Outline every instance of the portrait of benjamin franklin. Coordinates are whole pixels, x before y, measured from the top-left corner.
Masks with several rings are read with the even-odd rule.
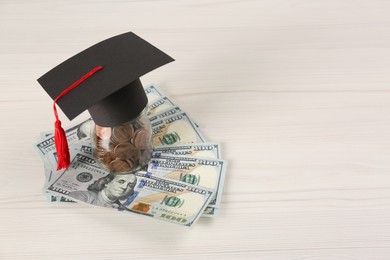
[[[115,174],[111,173],[101,178],[95,181],[95,182],[88,186],[87,191],[75,191],[68,194],[71,197],[77,200],[85,202],[90,204],[99,206],[117,208],[121,206],[120,201],[126,199],[131,196],[134,192],[134,188],[137,182],[136,174]]]

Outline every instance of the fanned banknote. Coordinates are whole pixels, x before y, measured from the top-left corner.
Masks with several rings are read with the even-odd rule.
[[[45,186],[52,181],[52,178],[56,171],[57,164],[55,148],[53,131],[47,131],[40,134],[41,140],[37,142],[34,146],[34,148],[38,155],[43,159],[44,163],[45,178],[44,191],[44,195],[48,198],[49,202],[68,202],[70,201],[61,196],[56,196],[45,190]],[[89,138],[89,134],[92,123],[91,117],[66,129],[65,131],[69,146],[70,145],[75,144],[81,140]]]
[[[157,120],[161,120],[172,116],[176,114],[183,113],[184,111],[178,106],[175,106],[168,108],[152,115],[151,115],[148,117],[151,123],[152,123]],[[189,119],[193,122],[195,126],[199,128],[199,125],[191,118]]]
[[[149,108],[147,113],[148,117],[154,116],[155,115],[159,113],[168,109],[170,109],[176,106],[176,105],[171,99],[166,96],[164,96],[152,102],[149,101]]]
[[[65,130],[66,137],[68,141],[69,146],[81,140],[81,139],[89,137],[93,123],[92,119],[89,118],[76,125],[73,126]],[[38,154],[43,158],[48,153],[55,150],[54,135],[50,135],[45,138],[41,140],[34,145],[34,147]]]
[[[151,123],[152,127],[152,134],[153,132],[152,141],[154,146],[166,145],[179,144],[198,143],[205,142],[205,138],[203,137],[194,123],[187,114],[188,113],[183,112],[176,115],[159,120],[157,120]]]
[[[177,156],[162,155],[158,158],[152,158],[148,166],[148,173],[158,176],[191,184],[216,190],[216,194],[210,202],[209,207],[219,207],[221,199],[224,180],[227,163],[226,161],[218,159],[204,158]]]
[[[177,224],[187,226],[192,226],[206,208],[213,196],[213,190],[199,187],[184,183],[156,176],[151,176],[143,172],[138,172],[134,174],[128,174],[114,175],[100,168],[96,160],[89,155],[78,153],[73,159],[68,170],[66,170],[48,187],[48,191],[64,196],[69,199],[79,202],[87,203],[96,206],[115,208],[121,211],[125,211],[136,213]]]
[[[211,158],[220,159],[220,148],[219,144],[215,143],[195,143],[191,144],[175,145],[170,145],[158,146],[154,147],[152,157],[157,158],[162,155],[185,156],[189,156],[207,158]]]
[[[210,207],[206,207],[206,208],[202,214],[201,217],[215,217],[218,213],[218,208]]]
[[[169,108],[158,113],[150,116],[149,118],[150,122],[157,121],[155,120],[160,120],[165,118],[170,117],[174,115],[179,113],[183,113],[184,112],[180,107],[176,106]]]
[[[156,86],[154,85],[150,85],[144,89],[148,99],[149,104],[150,103],[152,103],[165,96],[161,90]]]

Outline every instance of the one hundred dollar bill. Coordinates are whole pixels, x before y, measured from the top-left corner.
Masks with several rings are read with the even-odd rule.
[[[68,144],[69,146],[75,143],[84,138],[88,138],[90,136],[91,128],[93,124],[93,122],[91,118],[89,118],[80,123],[69,128],[65,130],[66,138],[67,136]],[[42,158],[47,154],[50,152],[55,151],[54,135],[48,135],[47,137],[37,142],[34,146],[34,147],[37,152]]]
[[[196,143],[200,143],[205,142],[205,138],[201,134],[194,123],[185,112],[176,115],[159,120],[157,120],[151,123],[152,127],[152,134],[153,132],[152,141],[154,146],[166,145],[179,144]]]
[[[147,173],[157,176],[180,181],[201,187],[207,187],[205,188],[215,189],[216,193],[209,205],[211,207],[219,207],[221,199],[223,186],[227,164],[225,160],[206,158],[202,158],[178,156],[161,155],[159,158],[152,158],[148,165]]]
[[[70,154],[70,157],[74,157],[79,152],[87,154],[91,156],[93,156],[92,147],[90,140],[91,139],[83,139],[81,140],[73,143],[69,150]],[[48,165],[51,171],[51,175],[49,176],[56,175],[57,175],[62,172],[62,170],[56,171],[58,161],[57,152],[54,150],[45,155],[44,160],[46,165]],[[50,183],[51,179],[52,178],[49,178],[48,183]]]
[[[44,191],[44,195],[48,198],[49,202],[63,203],[64,202],[68,203],[73,201],[62,196],[55,195],[48,191],[46,188],[54,181],[55,177],[62,173],[62,170],[56,171],[58,158],[55,149],[49,152],[43,157],[44,163],[45,176]],[[85,138],[73,143],[70,150],[70,154],[72,157],[80,151],[87,153],[92,154],[92,149],[90,139]],[[45,136],[50,136],[50,133],[46,132]]]
[[[82,202],[97,206],[117,209],[121,211],[126,211],[143,215],[185,226],[192,226],[201,215],[209,203],[213,196],[213,190],[192,185],[156,176],[151,176],[143,172],[138,172],[134,174],[128,174],[114,175],[100,168],[96,160],[89,155],[78,153],[73,159],[68,170],[66,170],[48,187],[48,191],[52,192],[78,202]]]
[[[219,144],[215,143],[192,143],[194,144],[172,145],[157,146],[153,148],[152,157],[157,158],[162,155],[185,156],[189,156],[207,158],[211,158],[220,159],[220,148]]]
[[[161,98],[165,96],[161,90],[158,87],[154,85],[150,85],[144,89],[148,99],[149,104],[150,103],[152,103]]]
[[[147,114],[148,118],[149,117],[153,116],[161,112],[174,107],[177,105],[169,98],[170,97],[164,96],[158,99],[153,102],[149,102],[149,108]]]
[[[87,141],[83,142],[81,142],[74,146],[74,149],[79,152],[91,155],[93,154],[93,149],[91,143]]]
[[[45,174],[46,178],[45,185],[51,182],[51,177],[56,174],[59,174],[56,170],[57,166],[57,155],[55,149],[55,147],[53,131],[47,131],[40,134],[42,139],[35,144],[34,148],[38,155],[43,159],[45,167]],[[68,141],[68,145],[71,147],[75,144],[82,141],[89,140],[90,136],[91,129],[93,122],[91,118],[88,118],[66,129],[65,132]],[[66,201],[67,199],[52,195],[45,190],[45,194],[49,199],[49,201],[53,201],[60,202]]]
[[[51,185],[51,184],[60,173],[62,173],[62,170],[58,171],[56,170],[57,166],[57,153],[54,151],[52,151],[45,155],[44,159],[45,171],[46,179],[43,188],[44,186],[44,193],[47,198],[48,198],[49,202],[53,203],[74,202],[64,197],[57,194],[53,194],[53,193],[47,190],[47,187]],[[71,149],[70,152],[70,156],[73,156],[78,153],[73,149]]]
[[[149,121],[152,122],[156,121],[157,120],[161,120],[179,113],[183,113],[184,112],[179,106],[175,106],[171,108],[169,108],[158,113],[154,115],[149,117]],[[195,126],[199,128],[199,126],[191,117],[190,119],[194,124]]]
[[[202,214],[201,217],[214,217],[218,214],[218,210],[220,209],[212,207],[207,207]]]
[[[149,120],[151,123],[157,120],[160,120],[165,118],[170,117],[176,114],[182,113],[184,112],[180,107],[176,106],[169,108],[158,113],[153,115],[149,116]]]

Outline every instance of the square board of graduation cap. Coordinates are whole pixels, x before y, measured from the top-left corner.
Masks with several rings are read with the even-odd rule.
[[[66,116],[71,120],[84,111],[88,109],[95,123],[101,126],[115,126],[131,120],[140,114],[147,104],[147,98],[139,78],[148,72],[175,60],[143,39],[131,32],[127,32],[102,41],[86,49],[63,62],[39,78],[38,81],[53,100],[64,90],[92,69],[98,66],[103,66],[102,70],[94,74],[74,89],[58,100],[58,104]]]

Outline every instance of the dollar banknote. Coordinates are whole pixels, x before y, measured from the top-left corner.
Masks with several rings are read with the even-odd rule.
[[[205,138],[201,134],[194,123],[187,114],[188,113],[183,112],[173,116],[151,122],[152,130],[152,141],[154,146],[167,145],[177,144],[198,143],[205,142]]]
[[[183,182],[202,187],[213,189],[217,192],[209,204],[210,207],[219,207],[221,199],[223,186],[227,164],[225,160],[206,158],[202,158],[178,156],[161,155],[159,158],[152,158],[148,165],[148,174],[149,174]]]
[[[58,171],[56,170],[57,166],[57,162],[58,160],[56,151],[52,151],[45,155],[44,160],[44,166],[46,178],[45,182],[43,186],[43,192],[44,194],[51,203],[73,202],[73,201],[62,196],[57,195],[47,190],[47,188],[55,179],[61,172],[62,174],[62,170]],[[78,153],[75,149],[71,149],[70,152],[70,156],[74,157],[73,156]]]
[[[180,107],[176,106],[169,108],[149,117],[150,122],[157,121],[155,120],[160,120],[165,118],[170,117],[174,115],[179,113],[183,113],[184,112]]]
[[[153,121],[165,119],[165,118],[170,117],[176,114],[184,112],[179,106],[173,106],[175,107],[168,108],[164,110],[163,110],[158,113],[151,115],[148,117],[150,122],[154,122]],[[199,126],[197,122],[192,118],[190,116],[190,120],[194,123],[195,126],[199,128]]]
[[[43,186],[43,193],[44,195],[50,203],[56,203],[65,201],[65,197],[59,196],[54,195],[46,190],[46,187],[49,182],[50,184],[53,174],[52,166],[49,161],[49,160],[44,159],[45,182]],[[41,131],[40,136],[41,139],[45,139],[50,136],[53,136],[53,131],[51,130],[49,131],[42,132]],[[48,157],[48,154],[44,155]],[[53,152],[54,151],[50,152],[49,153],[49,154]],[[42,156],[42,154],[39,155]]]
[[[84,138],[88,138],[90,136],[91,128],[93,125],[93,121],[89,118],[65,130],[65,132],[68,143],[69,146],[79,141]],[[54,135],[49,135],[48,136],[37,142],[34,146],[35,150],[41,158],[45,158],[43,157],[50,152],[55,151]]]
[[[82,140],[72,143],[72,144],[69,148],[70,155],[71,157],[75,156],[79,152],[91,155],[92,157],[93,153],[92,151],[93,151],[90,139],[82,139]],[[58,171],[54,169],[56,169],[58,161],[57,153],[55,150],[46,154],[44,158],[45,164],[50,168],[51,172],[50,176],[53,176],[63,171],[61,170]],[[51,180],[51,177],[48,181],[49,184]]]
[[[219,144],[215,143],[198,143],[200,144],[177,145],[170,145],[154,147],[153,150],[152,157],[157,158],[163,155],[186,156],[198,157],[203,158],[211,158],[220,159],[220,148]],[[207,207],[203,213],[201,217],[215,217],[219,209],[211,207]]]
[[[58,162],[57,155],[55,149],[47,149],[51,151],[46,153],[43,157],[44,164],[45,178],[45,182],[43,188],[43,194],[47,197],[48,201],[52,203],[54,202],[58,203],[67,202],[73,202],[73,201],[61,196],[55,195],[51,193],[51,192],[47,190],[47,186],[51,184],[55,176],[56,176],[63,171],[56,171],[57,165],[57,160]],[[92,149],[91,144],[89,138],[84,138],[76,142],[73,142],[70,150],[70,155],[73,156],[80,151],[90,153],[92,156]],[[46,137],[53,135],[49,132],[45,132],[40,135]]]
[[[128,174],[114,175],[100,168],[96,160],[90,156],[78,152],[71,162],[69,169],[64,171],[48,188],[49,191],[75,201],[91,204],[91,205],[117,209],[121,211],[136,213],[177,224],[187,226],[192,226],[201,215],[206,208],[213,196],[214,191],[211,189],[204,188],[156,176],[151,176],[143,172],[138,172],[134,174]]]
[[[210,207],[206,207],[206,208],[202,214],[201,217],[215,217],[218,213],[219,208],[218,210],[218,208]]]
[[[177,106],[169,97],[165,96],[162,97],[158,99],[153,102],[149,102],[149,108],[147,114],[148,118],[149,117],[153,116],[161,112],[174,107]]]
[[[165,96],[161,90],[156,86],[154,85],[150,85],[152,86],[149,86],[144,89],[148,99],[149,104],[150,103],[152,103]]]
[[[193,144],[173,145],[156,146],[153,149],[152,157],[157,158],[163,155],[186,156],[220,159],[220,148],[219,144],[215,143],[191,143]]]

